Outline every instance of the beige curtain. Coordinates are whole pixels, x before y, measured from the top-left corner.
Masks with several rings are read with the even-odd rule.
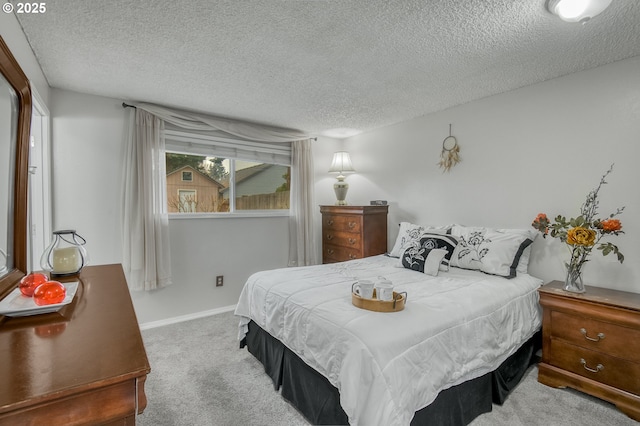
[[[289,251],[289,266],[301,266],[314,265],[319,263],[318,255],[315,242],[315,227],[314,216],[316,211],[314,189],[314,173],[312,149],[312,138],[293,142],[292,148],[291,187],[291,200],[289,230],[290,234]]]
[[[164,124],[162,120],[142,109],[131,109],[130,114],[129,129],[125,151],[123,193],[123,267],[131,290],[153,290],[171,284],[171,269],[166,191],[165,151],[162,131]]]

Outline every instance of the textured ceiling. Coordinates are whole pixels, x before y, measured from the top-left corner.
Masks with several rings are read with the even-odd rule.
[[[150,102],[302,130],[316,135],[330,128],[355,128],[365,131],[451,107],[466,102],[640,54],[640,0],[614,0],[609,8],[585,25],[565,23],[545,10],[545,0],[233,0],[229,1],[121,0],[46,0],[47,13],[36,15],[19,14],[18,18],[51,87],[130,100]]]

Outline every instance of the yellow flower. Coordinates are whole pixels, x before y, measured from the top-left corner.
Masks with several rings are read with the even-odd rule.
[[[594,230],[581,227],[576,227],[568,230],[566,242],[571,245],[592,246],[595,242],[597,234]]]

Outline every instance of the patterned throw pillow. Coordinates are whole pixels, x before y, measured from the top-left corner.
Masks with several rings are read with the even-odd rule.
[[[445,234],[450,230],[451,225],[435,227],[431,226],[424,226],[406,222],[401,222],[398,235],[393,248],[389,254],[392,257],[400,257],[401,255],[408,247],[413,246],[417,243],[422,234],[426,232],[432,233]]]
[[[496,230],[488,228],[466,228],[458,226],[452,230],[458,239],[459,243],[455,250],[451,259],[450,266],[481,271],[489,274],[512,278],[516,276],[519,263],[524,251],[533,241],[527,233],[513,232],[506,230]]]
[[[439,263],[447,268],[456,246],[458,242],[456,238],[450,235],[443,235],[435,233],[423,233],[417,241],[415,241],[405,249],[401,256],[400,260],[403,267],[421,272],[425,272],[425,263],[432,250],[445,250],[446,252]]]

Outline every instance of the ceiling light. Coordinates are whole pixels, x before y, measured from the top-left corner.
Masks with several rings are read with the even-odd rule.
[[[362,131],[357,129],[347,128],[336,128],[334,129],[330,129],[322,132],[322,135],[329,137],[338,139],[342,139],[354,136],[358,134],[362,133]]]
[[[577,22],[584,23],[602,12],[611,4],[612,0],[547,0],[547,8],[551,13],[556,15],[561,19],[567,22]]]

